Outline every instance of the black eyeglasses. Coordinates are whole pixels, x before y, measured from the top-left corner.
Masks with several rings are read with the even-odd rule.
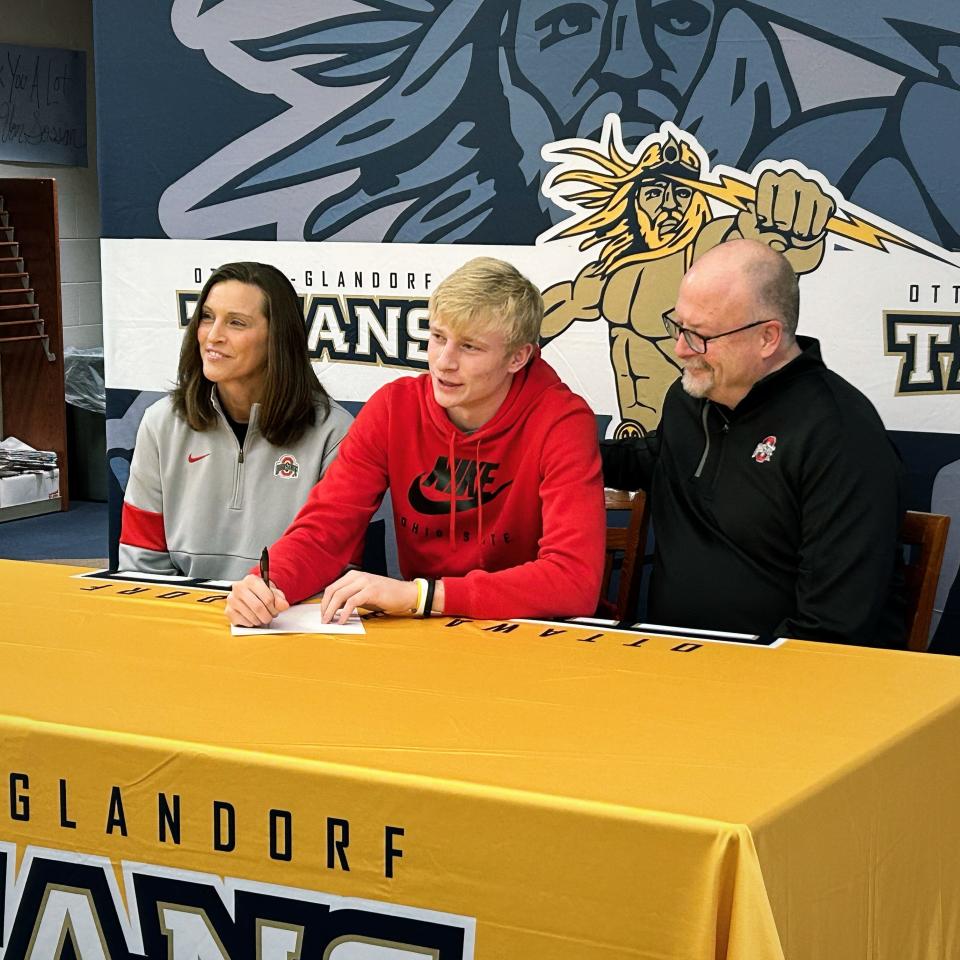
[[[768,322],[767,320],[759,320],[732,330],[717,335],[703,335],[682,326],[673,319],[671,310],[662,315],[663,324],[669,336],[675,340],[682,334],[690,349],[699,354],[705,354],[707,350],[707,345],[709,341],[728,336]]]

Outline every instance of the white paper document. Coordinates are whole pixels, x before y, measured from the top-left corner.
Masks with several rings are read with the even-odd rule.
[[[258,627],[243,627],[231,625],[231,633],[236,636],[264,634],[295,633],[357,635],[365,634],[364,625],[358,614],[354,613],[345,624],[321,622],[321,605],[317,603],[296,604],[277,616],[269,625]]]

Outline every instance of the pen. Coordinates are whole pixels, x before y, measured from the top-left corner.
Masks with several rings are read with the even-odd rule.
[[[268,548],[264,547],[261,554],[259,567],[261,579],[269,586],[269,555]]]

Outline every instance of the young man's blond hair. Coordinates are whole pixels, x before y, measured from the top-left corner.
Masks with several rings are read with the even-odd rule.
[[[484,334],[494,329],[504,334],[508,353],[528,343],[538,343],[544,307],[540,291],[511,264],[491,257],[479,257],[471,260],[445,278],[432,293],[429,302],[430,317],[440,319],[458,338]]]

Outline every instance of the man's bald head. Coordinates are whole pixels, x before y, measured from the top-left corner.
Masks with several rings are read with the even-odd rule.
[[[793,268],[783,254],[758,241],[747,239],[734,239],[718,245],[702,256],[694,266],[699,280],[727,285],[737,282],[744,294],[751,299],[759,319],[767,318],[779,320],[783,326],[786,342],[791,344],[795,338],[799,316],[799,287]]]
[[[719,244],[697,260],[681,280],[674,316],[684,335],[678,337],[674,350],[683,367],[682,384],[688,395],[704,397],[733,409],[757,381],[794,359],[801,351],[795,337],[798,308],[797,282],[790,265],[783,255],[756,241],[740,239]]]

